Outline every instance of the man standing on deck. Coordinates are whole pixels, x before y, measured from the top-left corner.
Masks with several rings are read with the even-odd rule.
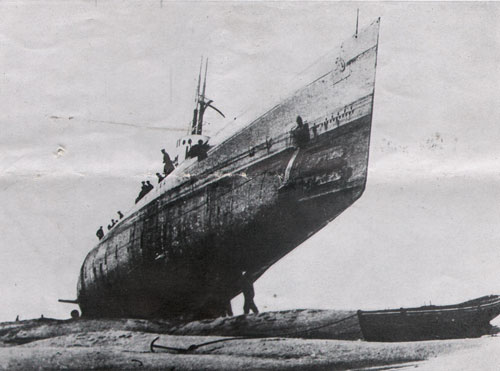
[[[101,225],[100,228],[97,230],[96,235],[100,241],[104,236],[104,233],[103,228]]]
[[[140,192],[138,196],[135,201],[136,205],[140,199],[142,199],[147,192],[146,190],[147,188],[146,182],[144,181],[142,181],[141,191]]]
[[[251,309],[255,315],[259,313],[258,309],[255,304],[253,299],[255,295],[253,284],[245,271],[242,272],[241,281],[242,292],[244,297],[244,315],[249,314]]]
[[[296,120],[297,126],[292,130],[292,134],[295,139],[296,142],[298,147],[302,147],[303,146],[310,140],[309,127],[307,123],[305,125],[304,123],[301,117],[302,116],[297,116]]]
[[[146,187],[147,187],[145,191],[145,194],[149,193],[153,188],[154,190],[154,186],[151,184],[149,180],[147,181],[146,182]]]
[[[162,149],[161,151],[163,154],[164,172],[165,176],[166,176],[172,172],[175,168],[168,154],[165,150],[166,149]]]
[[[164,176],[157,172],[156,175],[158,178],[158,184],[161,183],[162,180],[165,179],[165,176]]]

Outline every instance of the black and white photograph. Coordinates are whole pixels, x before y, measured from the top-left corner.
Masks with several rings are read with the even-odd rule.
[[[0,1],[0,370],[108,369],[201,370],[499,370],[500,365],[500,135],[500,2],[423,2],[76,0]]]

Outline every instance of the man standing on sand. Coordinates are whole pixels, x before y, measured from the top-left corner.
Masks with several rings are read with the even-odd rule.
[[[226,302],[224,313],[225,311],[224,316],[229,316],[229,317],[233,316],[232,305],[231,307],[231,302],[230,300]]]
[[[253,284],[248,276],[247,272],[242,272],[241,281],[242,292],[244,297],[244,315],[249,314],[251,309],[255,315],[259,313],[258,309],[255,304],[253,299],[255,295]]]

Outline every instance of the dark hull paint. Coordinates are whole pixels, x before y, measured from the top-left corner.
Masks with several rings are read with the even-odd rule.
[[[210,152],[207,159],[186,164],[178,185],[156,189],[156,193],[125,218],[89,253],[81,269],[78,286],[78,299],[83,315],[93,317],[166,317],[183,315],[189,318],[221,316],[225,304],[242,290],[238,279],[245,270],[254,281],[273,264],[340,214],[362,195],[366,181],[371,124],[378,32],[377,20],[366,33],[349,42],[354,45],[342,54],[348,61],[341,69],[332,71],[304,88]],[[310,123],[308,134],[310,139],[304,143],[298,143],[291,125],[299,113]]]
[[[293,169],[290,184],[281,190],[280,178],[292,154],[292,150],[281,153],[245,170],[246,177],[239,175],[221,180],[192,196],[205,199],[200,206],[183,215],[187,219],[202,214],[210,228],[208,233],[188,236],[190,249],[172,248],[171,240],[161,245],[163,224],[159,220],[167,220],[169,214],[175,215],[182,212],[185,201],[180,200],[175,204],[159,207],[152,204],[145,213],[150,226],[142,232],[143,238],[136,239],[126,248],[129,255],[127,271],[107,271],[101,280],[95,281],[96,287],[87,289],[99,295],[81,300],[100,304],[89,308],[82,306],[84,313],[88,315],[147,317],[164,316],[169,313],[198,313],[203,316],[206,309],[214,309],[215,316],[223,303],[239,293],[238,278],[243,270],[251,272],[257,277],[271,265],[333,219],[360,197],[364,187],[364,182],[341,179],[331,184],[312,187],[308,184],[303,184],[299,168]],[[338,173],[352,173],[350,165],[365,164],[370,131],[370,117],[365,117],[340,131],[311,142],[310,147],[302,149],[304,155],[299,154],[296,163],[306,162],[325,146],[342,147],[352,162],[339,159]],[[227,215],[206,215],[212,213],[217,214],[217,207],[235,201],[230,197],[237,189],[246,209],[239,214],[235,209],[229,220]],[[155,260],[158,254],[164,253],[163,247],[167,248],[166,258]],[[244,217],[250,213],[249,208],[256,208],[253,218]],[[111,248],[111,256],[106,258],[108,267],[114,257]],[[186,298],[180,304],[178,298]],[[256,189],[256,198],[251,202]]]
[[[500,296],[491,296],[478,299],[473,303],[469,302],[452,306],[439,306],[380,311],[359,311],[358,315],[364,339],[368,341],[393,342],[464,338],[479,337],[488,334],[491,328],[490,321],[500,314]]]

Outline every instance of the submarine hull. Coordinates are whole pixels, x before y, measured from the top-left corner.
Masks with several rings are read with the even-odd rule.
[[[171,186],[161,185],[117,225],[87,256],[81,269],[78,285],[78,302],[85,317],[105,317],[165,318],[182,316],[189,319],[215,317],[224,313],[227,303],[241,291],[240,277],[244,270],[253,281],[261,276],[269,267],[335,218],[359,198],[365,189],[368,160],[373,104],[378,33],[378,20],[366,30],[342,45],[338,59],[326,73],[262,116],[250,125],[209,152],[204,160],[193,159],[173,172],[179,181]],[[304,119],[304,126],[297,129],[297,115]]]

